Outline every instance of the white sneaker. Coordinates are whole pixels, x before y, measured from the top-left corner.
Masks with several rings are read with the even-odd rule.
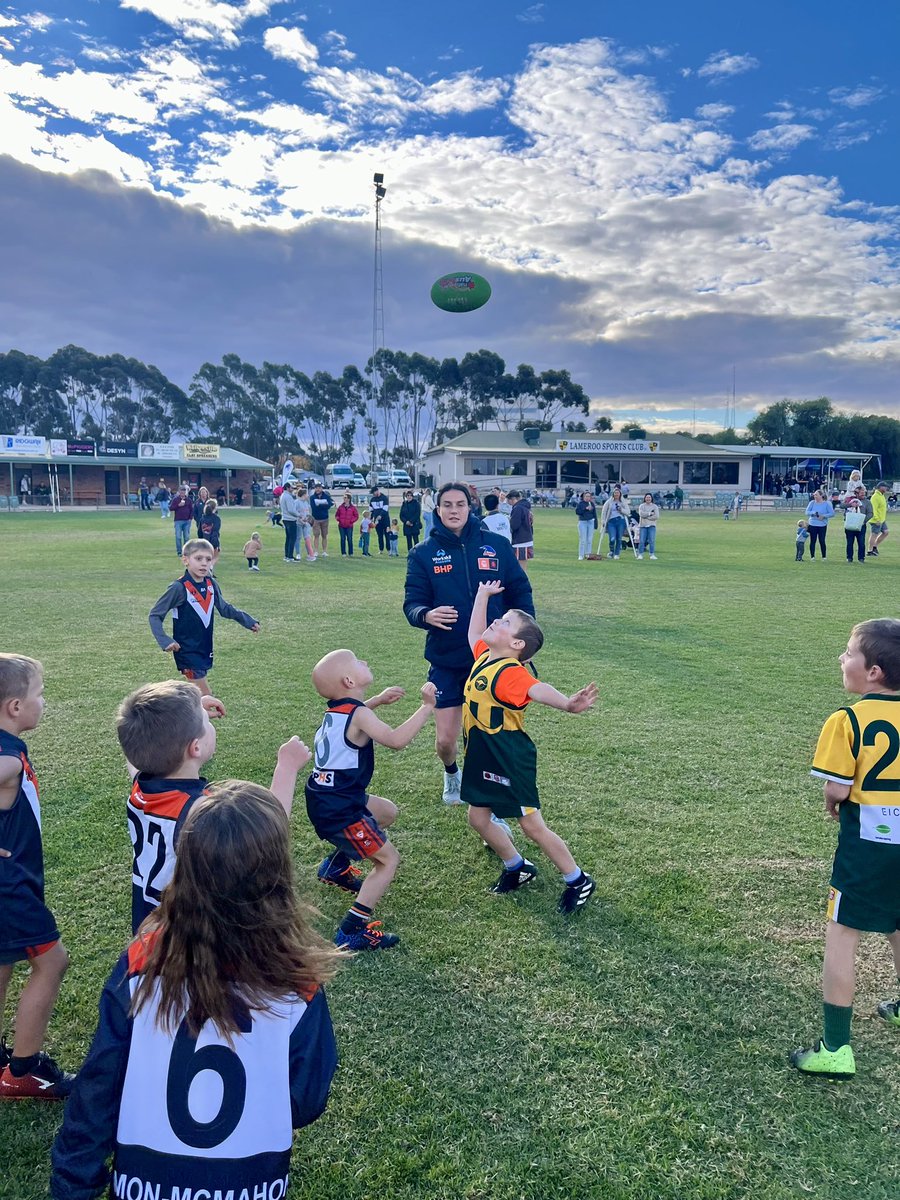
[[[612,556],[613,558],[613,560],[619,560],[620,556],[617,554]]]
[[[657,558],[658,557],[654,554],[652,554],[649,556],[651,560],[656,560]]]
[[[306,560],[307,563],[315,562],[317,558],[316,554],[311,556],[308,556]]]
[[[258,572],[260,569],[258,565],[252,565],[250,569]]]
[[[327,552],[323,550],[321,553],[321,557],[328,557],[328,556]]]
[[[444,777],[444,785],[442,797],[443,803],[447,805],[458,805],[463,803],[460,793],[461,781],[461,771],[457,770],[454,774],[448,774],[445,770]]]
[[[638,560],[642,560],[644,556],[640,553],[636,556]]]
[[[285,557],[283,561],[286,563],[291,563],[296,560],[294,560],[290,558]]]
[[[579,555],[578,557],[578,561],[584,561],[584,557],[583,555]]]

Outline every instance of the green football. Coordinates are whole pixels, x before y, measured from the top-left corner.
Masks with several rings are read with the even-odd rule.
[[[435,282],[431,290],[431,299],[436,306],[446,312],[470,312],[482,307],[491,297],[491,287],[487,280],[479,275],[469,272],[455,272],[444,275]]]

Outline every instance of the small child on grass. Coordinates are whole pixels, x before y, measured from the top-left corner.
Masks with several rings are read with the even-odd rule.
[[[900,784],[900,620],[887,618],[866,621],[854,626],[846,649],[840,658],[844,690],[861,695],[859,701],[830,715],[820,733],[811,774],[824,780],[825,812],[841,823],[828,903],[823,974],[824,1033],[811,1049],[797,1049],[791,1056],[792,1065],[804,1073],[836,1078],[853,1077],[856,1068],[851,1042],[851,1023],[855,986],[856,954],[861,930],[886,934],[891,947],[895,970],[900,975]],[[878,1015],[900,1031],[900,1000],[879,1003]]]
[[[243,552],[248,564],[248,569],[252,571],[259,571],[259,560],[262,547],[259,532],[254,531],[248,540],[244,545]]]
[[[6,996],[15,963],[28,962],[31,973],[21,992],[16,1015],[15,1036],[12,1048],[0,1037],[0,1100],[19,1099],[59,1100],[71,1092],[75,1076],[62,1070],[42,1048],[47,1028],[69,960],[53,915],[44,903],[44,874],[38,784],[22,734],[37,727],[43,714],[43,668],[37,660],[16,654],[0,654],[0,847],[0,980],[0,1033],[2,1027]]]
[[[807,520],[802,519],[797,522],[796,535],[796,561],[799,562],[803,560],[806,544],[810,537]]]
[[[524,665],[542,648],[543,634],[531,615],[513,608],[485,628],[489,599],[504,590],[499,581],[480,582],[469,625],[469,644],[476,659],[464,689],[463,731],[465,752],[460,798],[469,805],[468,822],[503,861],[504,869],[491,892],[505,895],[536,878],[536,865],[522,857],[502,826],[492,821],[492,816],[517,820],[524,834],[544,851],[563,876],[565,886],[557,907],[563,914],[582,908],[595,889],[595,881],[579,867],[565,842],[545,824],[540,809],[536,778],[536,748],[524,729],[524,709],[533,701],[571,713],[581,713],[592,707],[599,695],[594,682],[568,697],[537,679]]]
[[[398,520],[394,518],[386,532],[386,537],[389,557],[399,557],[398,547],[399,539],[399,527]]]
[[[206,677],[213,666],[213,612],[218,611],[222,617],[237,621],[254,632],[259,632],[259,621],[224,601],[218,582],[211,576],[216,554],[214,548],[205,538],[189,540],[183,547],[182,562],[186,569],[182,577],[174,581],[153,607],[149,615],[150,627],[157,642],[163,651],[172,652],[179,671],[205,695],[211,695]],[[173,619],[173,633],[170,638],[165,632],[163,621],[171,611]]]
[[[293,1130],[313,1123],[324,1110],[337,1060],[334,1033],[322,985],[337,969],[340,955],[309,925],[308,910],[294,892],[289,825],[283,806],[271,792],[250,782],[230,781],[216,785],[190,810],[173,877],[156,912],[116,965],[100,997],[97,1030],[53,1147],[50,1193],[54,1200],[81,1200],[98,1195],[156,1197],[264,1197],[274,1200],[288,1195]]]
[[[205,794],[208,784],[200,772],[216,751],[216,732],[209,718],[225,716],[224,706],[212,696],[202,696],[190,682],[169,681],[141,686],[121,703],[117,717],[117,735],[134,779],[126,810],[133,850],[132,885],[132,933],[159,905],[162,891],[172,878],[181,831],[192,806]],[[298,772],[311,758],[308,748],[295,736],[280,748],[270,789],[290,816]]]
[[[364,509],[362,515],[360,526],[360,530],[359,547],[363,556],[371,556],[369,548],[372,524],[371,514],[369,509]]]
[[[436,695],[434,684],[426,683],[421,690],[422,706],[396,729],[382,722],[371,710],[398,701],[406,694],[401,687],[389,687],[366,701],[365,695],[374,678],[368,666],[347,648],[330,652],[317,663],[311,675],[315,689],[328,703],[325,717],[316,734],[314,767],[306,783],[307,813],[318,836],[336,848],[318,867],[318,879],[357,896],[334,938],[336,946],[359,951],[386,949],[399,943],[399,935],[382,931],[380,921],[373,921],[375,907],[390,886],[400,861],[398,852],[383,831],[395,821],[398,809],[390,800],[366,792],[374,770],[374,743],[398,750],[407,746],[433,716]],[[371,860],[371,869],[364,879],[352,861]]]

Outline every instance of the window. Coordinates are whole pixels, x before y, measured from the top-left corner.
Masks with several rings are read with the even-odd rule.
[[[467,475],[494,475],[497,473],[495,468],[496,464],[496,460],[492,458],[466,458],[464,461],[464,473]]]
[[[683,478],[685,484],[704,485],[709,485],[711,481],[711,465],[709,461],[692,461],[688,460],[683,463]]]
[[[619,460],[592,460],[591,465],[591,480],[595,483],[608,484],[619,480]]]
[[[642,458],[622,458],[622,481],[631,484],[645,484],[649,482],[650,460]]]
[[[576,459],[572,460],[561,460],[560,465],[560,484],[586,485],[589,481],[589,463],[587,459]]]
[[[736,486],[739,481],[739,463],[712,463],[712,484]]]
[[[527,476],[528,472],[526,459],[514,459],[498,458],[496,461],[496,474],[506,476]]]
[[[677,484],[679,479],[679,461],[661,460],[653,458],[651,462],[651,482],[655,484]]]
[[[536,465],[536,482],[535,486],[539,489],[555,489],[557,486],[557,461],[555,460],[537,460]]]

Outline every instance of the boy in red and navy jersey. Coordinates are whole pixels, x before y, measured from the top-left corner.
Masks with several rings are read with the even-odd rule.
[[[134,933],[159,904],[162,890],[172,879],[180,832],[194,803],[204,794],[208,784],[200,772],[216,751],[216,733],[209,718],[225,716],[224,706],[213,696],[201,696],[193,685],[177,680],[142,686],[123,701],[117,716],[117,733],[134,779],[126,808],[133,851],[132,882],[132,929]],[[285,752],[298,740],[293,738],[280,749],[271,789],[290,815],[299,766],[290,764]],[[303,748],[303,765],[310,759],[309,751]]]
[[[32,972],[22,991],[17,1009],[15,1037],[12,1049],[0,1038],[0,1099],[61,1099],[70,1093],[75,1076],[63,1071],[41,1048],[49,1020],[68,962],[54,917],[44,902],[44,879],[38,783],[21,734],[38,726],[43,712],[43,672],[40,662],[20,655],[0,654],[0,847],[0,990],[0,1025],[14,963],[27,960]]]
[[[206,678],[213,665],[213,620],[216,609],[222,617],[237,621],[253,632],[259,632],[259,622],[247,613],[224,602],[218,583],[211,574],[217,552],[207,540],[198,538],[188,541],[183,548],[182,561],[186,568],[184,576],[173,582],[149,613],[150,627],[157,642],[164,651],[173,652],[176,665],[185,678],[194,683],[203,695],[211,695]],[[165,633],[163,621],[171,611],[173,619],[173,632],[171,637]]]
[[[318,880],[341,887],[357,897],[336,934],[335,945],[353,950],[383,950],[399,943],[398,935],[384,932],[373,918],[374,908],[389,887],[399,864],[399,854],[383,830],[394,822],[398,809],[390,800],[366,792],[374,770],[374,742],[398,750],[408,745],[431,717],[435,702],[435,685],[428,683],[421,689],[422,706],[395,730],[375,716],[372,709],[401,700],[405,690],[391,686],[367,701],[364,694],[374,679],[367,663],[358,659],[350,649],[332,651],[317,663],[311,678],[318,693],[328,701],[325,717],[315,736],[314,768],[306,782],[307,812],[318,836],[337,848],[318,866]],[[368,859],[373,866],[363,882],[351,862]]]

